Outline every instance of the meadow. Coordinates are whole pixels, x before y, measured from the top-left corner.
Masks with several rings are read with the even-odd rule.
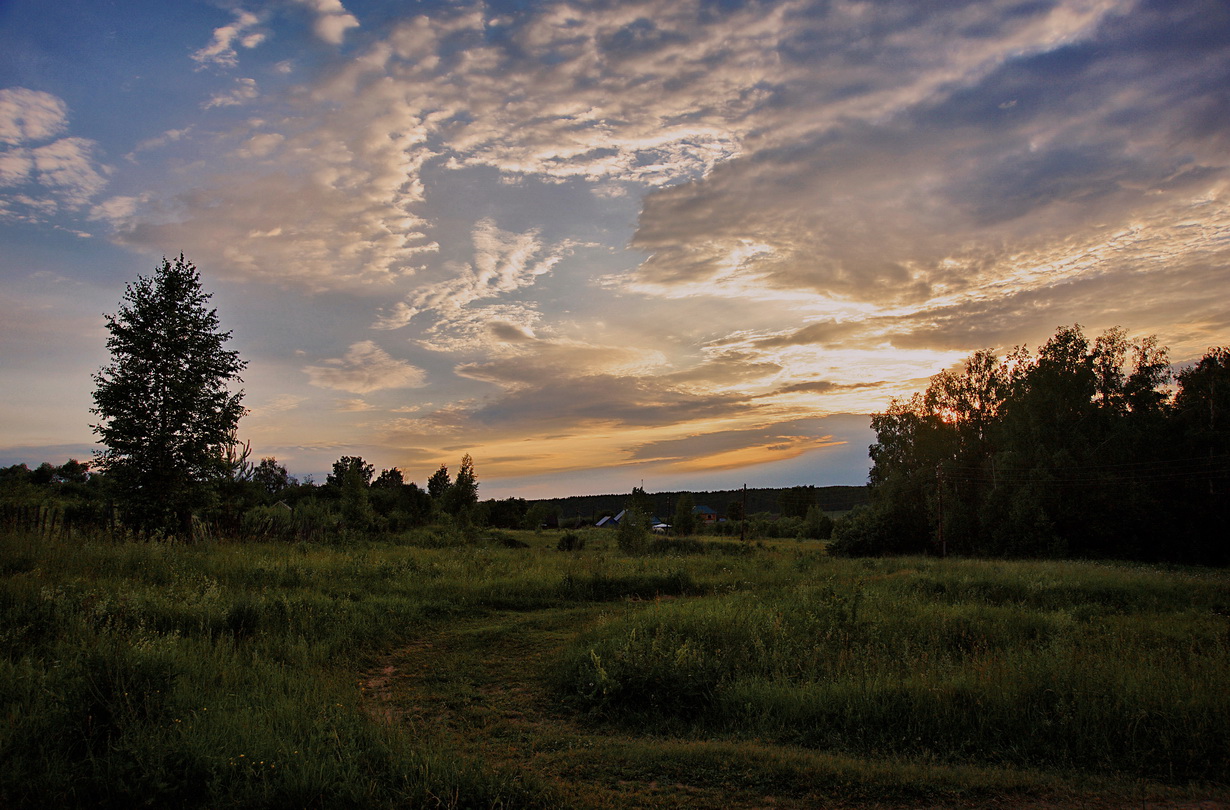
[[[1230,578],[1224,570],[1080,562],[999,562],[926,558],[840,559],[827,556],[823,542],[664,541],[637,556],[620,553],[612,533],[582,532],[566,552],[556,532],[465,532],[436,528],[381,542],[176,544],[49,539],[27,532],[0,534],[0,805],[7,807],[540,807],[1089,806],[1168,805],[1230,798]]]

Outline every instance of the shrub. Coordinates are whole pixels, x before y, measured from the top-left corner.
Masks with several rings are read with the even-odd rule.
[[[620,550],[627,554],[644,554],[648,548],[650,537],[649,517],[638,508],[633,507],[626,510],[617,530],[617,543]]]

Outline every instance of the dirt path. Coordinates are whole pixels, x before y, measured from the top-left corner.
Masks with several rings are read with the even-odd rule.
[[[533,774],[553,785],[567,808],[711,808],[715,810],[833,808],[973,807],[1126,810],[1228,810],[1230,803],[1180,800],[1164,796],[1098,797],[1063,789],[991,784],[969,791],[969,769],[952,777],[951,794],[945,796],[944,777],[929,773],[925,795],[913,795],[898,772],[877,779],[876,770],[839,757],[753,741],[683,740],[593,726],[560,707],[549,690],[549,667],[582,630],[605,618],[638,609],[635,603],[616,603],[525,613],[503,612],[449,624],[447,630],[391,652],[365,679],[364,692],[371,714],[498,769]]]

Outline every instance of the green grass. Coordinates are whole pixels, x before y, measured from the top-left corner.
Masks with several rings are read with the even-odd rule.
[[[557,533],[515,533],[528,548],[509,548],[504,538],[427,531],[391,542],[348,545],[68,543],[0,534],[0,802],[5,807],[599,807],[760,806],[770,794],[777,803],[961,803],[1006,796],[1067,796],[1075,773],[1109,794],[1136,798],[1142,788],[1226,798],[1230,718],[1230,579],[1221,571],[1171,571],[1091,564],[829,559],[815,543],[662,542],[643,558],[620,555],[612,533],[589,532],[582,551],[559,551]],[[378,690],[372,672],[395,671]]]
[[[675,728],[777,741],[854,755],[1111,772],[1164,780],[1224,780],[1230,771],[1230,628],[1226,608],[1230,590],[1221,574],[1184,574],[1083,564],[998,563],[915,561],[830,562],[819,582],[814,576],[781,590],[748,592],[653,607],[601,627],[570,649],[556,686],[578,708],[627,723],[668,722]]]

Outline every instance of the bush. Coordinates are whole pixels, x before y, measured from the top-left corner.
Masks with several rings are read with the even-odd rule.
[[[926,551],[926,544],[918,542],[916,536],[899,525],[891,511],[876,505],[860,507],[835,522],[828,550],[830,554],[848,557],[897,555],[922,553]]]
[[[627,554],[644,554],[649,547],[650,533],[649,519],[646,514],[635,507],[626,510],[617,530],[617,543],[620,550]]]
[[[575,532],[569,531],[562,536],[557,545],[557,549],[561,551],[577,551],[583,549],[585,544],[584,538]]]

